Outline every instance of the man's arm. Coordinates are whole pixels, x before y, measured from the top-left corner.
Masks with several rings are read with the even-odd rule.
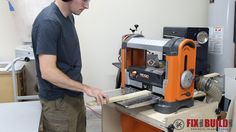
[[[103,104],[107,101],[107,97],[106,96],[100,89],[94,88],[71,79],[59,69],[58,69],[56,65],[56,61],[57,59],[55,55],[48,55],[42,54],[40,55],[39,56],[39,62],[41,74],[41,77],[51,83],[61,88],[64,88],[70,90],[83,92],[87,94],[88,96],[95,97],[96,99],[98,104]]]

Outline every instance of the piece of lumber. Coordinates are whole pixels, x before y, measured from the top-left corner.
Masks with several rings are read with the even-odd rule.
[[[147,96],[151,94],[151,91],[145,90],[141,90],[143,91],[140,91],[132,93],[121,95],[111,97],[110,98],[108,94],[109,99],[107,103],[112,103],[125,100],[134,98],[142,96]],[[93,101],[85,103],[90,106],[98,105],[97,104],[95,100]]]

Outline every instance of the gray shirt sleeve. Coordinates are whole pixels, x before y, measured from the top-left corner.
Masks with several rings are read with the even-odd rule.
[[[54,21],[50,20],[42,20],[38,28],[38,36],[36,42],[37,40],[36,54],[38,55],[42,54],[57,55],[57,51],[58,39],[60,39],[60,24]]]

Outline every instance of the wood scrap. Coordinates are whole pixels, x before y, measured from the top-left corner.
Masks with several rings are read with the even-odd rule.
[[[142,90],[142,91],[135,92],[127,94],[121,95],[111,97],[110,98],[108,94],[109,99],[108,103],[112,103],[125,100],[134,98],[142,96],[147,96],[151,94],[151,91],[146,90]],[[97,105],[96,101],[95,100],[93,101],[85,103],[88,105],[91,106]]]

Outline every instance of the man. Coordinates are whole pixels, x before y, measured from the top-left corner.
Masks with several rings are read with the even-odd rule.
[[[79,41],[74,24],[74,18],[72,14],[79,15],[83,12],[83,10],[89,8],[89,0],[55,0],[51,5],[45,8],[37,17],[33,25],[32,34],[32,40],[36,63],[36,68],[39,86],[39,94],[43,112],[42,116],[44,129],[45,132],[86,132],[86,120],[83,93],[86,93],[88,96],[95,97],[98,104],[102,104],[106,103],[107,99],[106,95],[99,89],[83,84],[82,85],[81,64],[81,57]]]

